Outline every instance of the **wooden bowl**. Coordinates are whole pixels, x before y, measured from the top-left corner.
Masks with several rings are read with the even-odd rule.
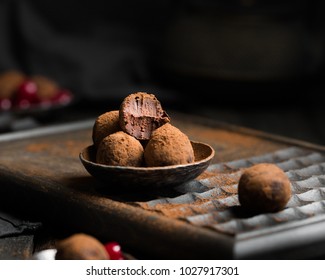
[[[80,154],[79,157],[86,170],[94,177],[105,184],[107,188],[113,188],[121,186],[136,190],[139,188],[147,187],[151,188],[162,187],[170,187],[179,185],[189,181],[199,176],[202,172],[206,170],[215,154],[214,150],[210,145],[203,143],[190,141],[194,150],[195,162],[189,164],[185,164],[157,167],[142,167],[120,166],[114,166],[95,163],[96,153],[94,145],[86,147]]]

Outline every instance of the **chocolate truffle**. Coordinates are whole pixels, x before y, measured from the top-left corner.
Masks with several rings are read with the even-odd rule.
[[[144,150],[139,140],[133,137],[122,131],[118,131],[105,137],[101,142],[98,147],[96,155],[96,159],[97,163],[116,166],[141,166],[143,163],[143,156]]]
[[[59,85],[54,81],[49,78],[45,77],[41,75],[35,75],[30,77],[30,79],[36,84],[37,88],[37,94],[40,99],[49,99],[55,96],[59,90]]]
[[[153,131],[162,125],[170,121],[170,119],[166,112],[163,110],[161,104],[155,96],[155,95],[143,92],[139,92],[128,95],[121,104],[120,109],[120,125],[122,130],[140,140],[147,140],[150,138],[152,131]]]
[[[186,135],[177,128],[169,123],[168,123],[158,128],[153,132],[149,141],[146,146],[144,153],[144,157],[146,166],[164,166],[180,164],[186,164],[194,162],[194,153],[193,148],[189,139]]]
[[[0,99],[9,98],[11,98],[15,93],[19,86],[26,80],[26,76],[18,71],[12,70],[13,71],[8,71],[1,74],[0,77]]]
[[[92,134],[93,143],[94,143],[97,148],[99,144],[102,140],[102,139],[111,134],[121,130],[120,126],[119,125],[119,111],[117,110],[113,110],[115,111],[110,111],[103,114],[98,117],[97,118],[94,124]]]
[[[56,246],[57,252],[55,256],[55,260],[108,260],[109,256],[104,246],[100,241],[93,237],[89,235],[81,233],[77,233],[65,239],[59,241]]]
[[[240,178],[238,186],[238,198],[241,205],[245,208],[254,212],[274,212],[282,210],[285,207],[291,196],[291,185],[289,180],[284,171],[274,164],[268,163],[260,163],[249,168],[244,171]]]

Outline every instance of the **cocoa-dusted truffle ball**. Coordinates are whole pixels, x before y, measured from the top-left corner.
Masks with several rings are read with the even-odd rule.
[[[59,90],[59,86],[56,82],[49,78],[45,77],[41,75],[35,75],[30,77],[30,79],[36,84],[37,88],[37,94],[40,99],[49,99],[55,96]]]
[[[139,140],[138,140],[133,137],[122,131],[117,132],[107,136],[102,140],[98,147],[96,158],[97,163],[109,165],[120,166],[141,166],[143,162],[143,154],[144,150]]]
[[[20,85],[26,80],[26,76],[18,71],[13,70],[11,71],[3,72],[0,76],[0,99],[9,98],[11,98],[14,94]]]
[[[119,111],[117,110],[113,110],[115,111],[110,111],[103,114],[98,117],[97,118],[94,124],[92,134],[93,143],[94,143],[97,148],[99,144],[102,140],[102,139],[111,134],[121,130],[120,126],[119,125]]]
[[[180,164],[185,164],[194,162],[194,153],[193,148],[189,139],[184,133],[174,126],[168,123],[155,130],[152,134],[150,139],[145,148],[144,155],[145,162],[147,166],[164,166]]]
[[[81,233],[77,233],[65,239],[59,241],[56,247],[57,251],[55,258],[57,260],[106,260],[110,259],[108,254],[104,246],[100,241],[93,237],[89,235]]]
[[[155,96],[155,95],[143,92],[139,92],[128,95],[121,104],[120,109],[120,125],[123,131],[140,140],[147,140],[150,138],[152,131],[153,131],[162,125],[170,121],[170,119],[166,112],[163,110],[161,104]]]
[[[285,207],[291,196],[291,185],[289,180],[284,171],[274,164],[266,163],[260,163],[262,164],[257,164],[245,170],[239,181],[238,188],[238,196],[240,204],[247,209],[256,212],[274,212],[282,210]]]

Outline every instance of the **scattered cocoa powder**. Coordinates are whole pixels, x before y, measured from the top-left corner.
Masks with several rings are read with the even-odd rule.
[[[222,189],[229,194],[237,194],[238,192],[237,186],[238,180],[235,184],[234,182],[234,185],[231,185],[223,186]]]
[[[137,202],[136,205],[146,210],[156,212],[167,217],[180,219],[185,218],[191,216],[209,213],[209,211],[215,211],[216,209],[212,201],[222,200],[226,198],[237,194],[238,192],[237,185],[241,175],[247,168],[244,168],[232,174],[226,174],[214,172],[210,172],[206,171],[197,178],[199,180],[205,180],[204,184],[211,188],[210,197],[206,197],[201,199],[197,199],[193,202],[189,203],[160,203],[150,206],[148,202]],[[229,207],[226,205],[220,209],[217,210],[224,211]]]
[[[156,204],[154,207],[150,206],[146,203],[137,203],[140,207],[146,210],[158,213],[171,218],[181,218],[189,216],[194,214],[193,209],[191,208],[194,204],[195,203],[189,204],[190,203],[178,204],[169,204],[171,203]],[[205,202],[203,201],[199,201],[201,202],[194,202],[197,204],[201,204]]]
[[[88,142],[82,140],[78,141],[74,140],[65,140],[67,141],[62,141],[60,145],[53,145],[53,143],[47,142],[41,142],[28,144],[25,148],[27,152],[36,153],[46,153],[50,155],[61,156],[65,156],[67,155],[67,151],[69,151],[69,155],[76,156],[78,156],[82,148],[83,147],[87,146]]]
[[[178,120],[173,120],[173,124],[178,127],[192,140],[208,143],[213,147],[216,152],[212,164],[215,163],[226,162],[243,158],[255,156],[275,151],[279,149],[288,147],[290,145],[250,134],[243,133],[240,131],[234,131],[214,126],[210,127],[208,125],[203,127],[201,123],[197,124],[190,119],[188,120],[184,119]]]
[[[208,177],[207,176],[208,180],[204,182],[206,182],[206,186],[211,187],[209,188],[216,187],[226,186],[230,185],[237,184],[239,180],[241,173],[236,173],[232,176],[228,174],[221,174],[223,173],[216,174],[216,173],[212,176]]]
[[[49,149],[50,145],[49,143],[32,143],[34,144],[29,144],[26,148],[27,151],[30,152],[41,152]]]
[[[210,198],[198,199],[193,202],[189,203],[159,203],[151,207],[147,202],[139,202],[135,204],[146,210],[156,212],[165,216],[172,218],[184,218],[189,216],[208,213],[208,210],[215,209],[212,203],[211,205],[211,200],[220,200],[226,198],[230,194],[222,193],[217,196],[213,196]]]

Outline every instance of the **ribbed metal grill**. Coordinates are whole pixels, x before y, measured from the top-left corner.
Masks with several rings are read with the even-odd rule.
[[[283,223],[288,223],[309,218],[315,216],[325,214],[325,155],[314,151],[296,147],[292,147],[271,153],[249,158],[241,159],[234,161],[210,165],[204,173],[195,180],[177,187],[174,189],[181,194],[175,197],[166,197],[144,202],[136,203],[141,207],[150,211],[155,211],[169,217],[183,220],[197,226],[206,227],[228,234],[234,235],[245,232],[267,228]],[[285,209],[279,212],[254,215],[247,213],[240,207],[237,194],[237,185],[242,172],[250,166],[264,162],[276,164],[285,171],[291,182],[292,196]]]

